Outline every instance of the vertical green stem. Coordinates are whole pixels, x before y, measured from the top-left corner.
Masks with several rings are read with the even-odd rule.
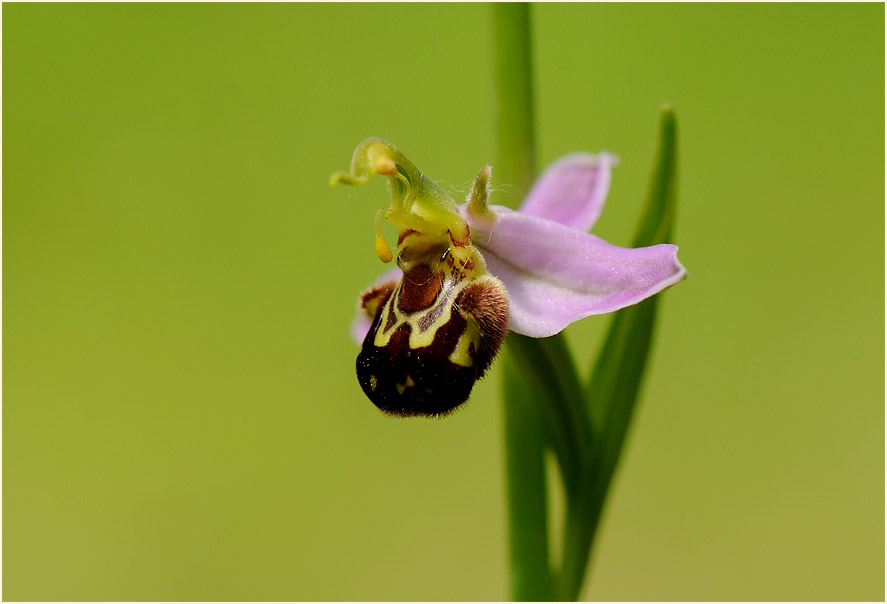
[[[535,155],[530,36],[529,25],[529,5],[524,3],[497,3],[492,6],[493,15],[495,76],[495,135],[497,143],[497,159],[494,176],[497,182],[512,185],[515,189],[504,205],[516,207],[522,195],[528,192],[535,175]]]
[[[545,601],[553,599],[553,581],[549,560],[546,489],[544,420],[538,407],[530,397],[528,389],[512,355],[509,351],[503,359],[504,436],[505,440],[509,523],[509,543],[512,598],[516,601]],[[528,191],[533,181],[535,170],[531,59],[528,4],[506,3],[492,5],[494,42],[495,84],[495,134],[497,145],[497,158],[494,176],[499,183],[512,185],[514,193],[504,195],[506,205],[517,206],[520,196]]]
[[[541,413],[522,377],[521,372],[511,350],[505,349],[502,361],[507,486],[509,514],[509,559],[511,593],[513,601],[549,601],[553,599],[554,580],[549,563],[549,548],[547,518],[545,450],[546,441]]]

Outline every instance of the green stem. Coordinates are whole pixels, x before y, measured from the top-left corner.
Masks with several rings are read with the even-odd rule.
[[[532,398],[514,354],[514,350],[509,346],[503,359],[504,438],[506,454],[509,542],[512,599],[516,601],[548,601],[554,599],[554,583],[549,561],[545,456],[546,438],[541,410]],[[505,204],[515,208],[532,184],[535,170],[533,112],[528,5],[511,3],[492,5],[494,44],[495,116],[495,133],[497,152],[494,176],[498,182],[512,186],[515,193],[503,195]]]
[[[524,3],[493,3],[495,106],[495,135],[497,143],[497,160],[493,177],[500,183],[511,185],[516,191],[503,194],[507,206],[516,207],[524,194],[528,192],[535,176],[535,154],[529,14],[529,5]]]
[[[514,601],[549,601],[553,599],[554,581],[549,562],[549,547],[547,517],[547,483],[544,452],[546,444],[545,434],[540,428],[543,424],[540,410],[521,378],[521,371],[514,359],[511,350],[507,348],[502,359],[507,488],[509,507],[509,553],[512,597]]]

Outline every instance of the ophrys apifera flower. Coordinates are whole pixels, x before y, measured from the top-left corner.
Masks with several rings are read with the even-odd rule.
[[[375,213],[376,253],[384,263],[395,258],[381,234],[381,217],[398,227],[397,266],[359,297],[363,316],[354,329],[364,339],[357,361],[357,378],[369,399],[386,413],[402,416],[437,416],[447,414],[467,401],[475,382],[484,375],[497,354],[509,329],[531,337],[549,337],[585,316],[610,312],[635,304],[683,279],[687,273],[676,257],[677,246],[666,244],[637,249],[617,247],[587,233],[599,215],[608,190],[612,155],[571,154],[557,161],[539,178],[519,211],[489,204],[491,167],[480,170],[465,204],[459,205],[392,145],[381,139],[366,139],[355,149],[349,173],[335,173],[330,184],[365,184],[375,172],[388,177],[391,195],[390,206]]]

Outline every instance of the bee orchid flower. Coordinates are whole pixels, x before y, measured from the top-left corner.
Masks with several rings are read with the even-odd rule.
[[[357,359],[358,380],[369,399],[385,413],[401,416],[443,416],[465,404],[476,381],[483,376],[497,354],[509,330],[536,338],[552,336],[573,322],[591,315],[612,312],[637,303],[686,278],[686,271],[677,258],[677,246],[666,244],[637,248],[618,247],[588,233],[599,216],[608,191],[614,155],[577,153],[558,159],[539,177],[519,210],[489,205],[491,169],[488,165],[480,171],[465,204],[459,205],[392,145],[381,139],[366,139],[356,148],[349,173],[333,173],[330,184],[365,184],[373,174],[387,175],[391,194],[390,207],[377,211],[375,250],[384,263],[396,258],[381,234],[381,217],[398,226],[397,264],[359,297],[359,318],[352,324],[352,334],[363,343]]]

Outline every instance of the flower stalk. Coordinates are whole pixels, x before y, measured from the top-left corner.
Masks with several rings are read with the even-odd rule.
[[[545,452],[550,440],[544,429],[546,422],[538,402],[538,394],[546,391],[545,372],[533,373],[539,379],[531,391],[521,376],[526,364],[519,361],[537,350],[533,339],[511,337],[503,358],[503,417],[508,514],[510,586],[512,599],[516,601],[550,601],[555,599],[554,580],[550,567]],[[535,176],[535,156],[531,58],[528,5],[523,3],[496,3],[492,5],[493,21],[493,53],[494,57],[496,166],[498,182],[513,184],[518,193],[509,198],[504,196],[503,204],[516,208],[521,194],[529,191]],[[565,430],[553,436],[559,455],[569,456]],[[522,347],[515,344],[519,340],[527,345]]]

